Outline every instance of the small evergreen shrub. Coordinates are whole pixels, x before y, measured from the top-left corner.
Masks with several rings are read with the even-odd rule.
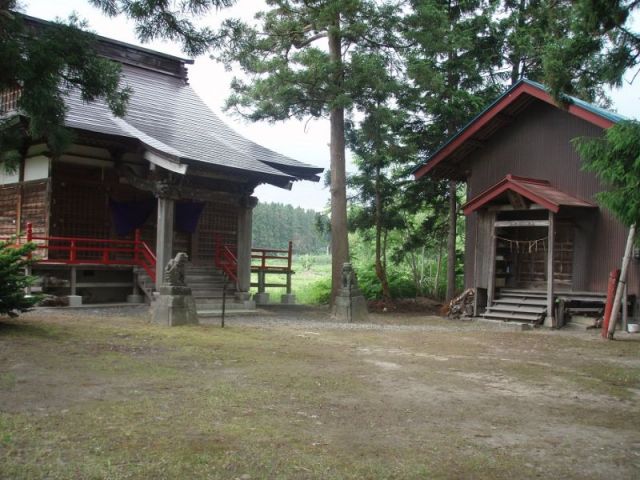
[[[24,289],[33,283],[34,278],[25,275],[24,271],[31,261],[27,259],[27,255],[35,250],[36,246],[32,243],[16,246],[12,240],[7,241],[0,241],[0,316],[5,315],[12,317],[16,317],[20,313],[27,311],[38,301],[38,297],[25,297]]]

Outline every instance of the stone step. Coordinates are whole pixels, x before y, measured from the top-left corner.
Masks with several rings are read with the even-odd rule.
[[[200,282],[204,281],[205,282],[224,282],[224,276],[204,275],[185,275],[185,279],[187,283]]]

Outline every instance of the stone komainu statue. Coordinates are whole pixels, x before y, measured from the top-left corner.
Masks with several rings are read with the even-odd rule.
[[[186,263],[188,260],[188,255],[183,252],[179,252],[175,257],[168,262],[164,272],[164,284],[168,286],[186,286],[185,277],[185,271]]]
[[[342,289],[349,290],[347,291],[355,290],[358,288],[356,275],[350,263],[344,263],[342,271],[342,286],[341,284]]]

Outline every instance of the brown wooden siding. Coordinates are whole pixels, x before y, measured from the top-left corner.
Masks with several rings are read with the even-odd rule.
[[[49,181],[46,179],[14,184],[0,187],[0,236],[4,237],[26,232],[27,223],[32,223],[34,235],[46,235],[48,231],[47,217],[49,190]]]
[[[466,162],[467,168],[471,173],[468,177],[468,198],[471,199],[509,174],[548,180],[557,188],[573,196],[596,203],[595,194],[604,188],[593,173],[582,171],[580,160],[571,143],[571,139],[583,136],[594,137],[603,134],[600,128],[547,104],[536,102],[510,124],[491,138],[483,148],[474,152]],[[627,230],[605,209],[601,208],[590,218],[577,214],[572,214],[576,221],[576,234],[589,236],[574,241],[573,288],[605,292],[609,271],[619,267],[626,240]],[[475,259],[475,244],[476,214],[471,214],[467,220],[467,241],[465,277],[467,287],[477,281],[468,272],[473,270]],[[630,293],[639,294],[640,266],[635,261],[630,268]]]
[[[117,236],[113,227],[108,203],[110,198],[119,201],[139,201],[153,198],[151,193],[142,191],[120,182],[114,170],[95,167],[53,162],[52,175],[53,186],[51,216],[51,234],[57,236],[79,236],[97,238],[132,238],[133,234],[122,237]],[[180,251],[187,252],[194,264],[213,265],[214,255],[214,242],[217,234],[221,234],[225,243],[236,245],[238,207],[230,203],[221,203],[207,202],[200,218],[196,232],[192,234],[178,231],[174,232],[174,254]],[[153,212],[142,227],[142,237],[155,252],[157,213]]]
[[[16,223],[17,219],[17,204],[19,185],[14,183],[13,185],[1,186],[0,189],[0,237],[6,237],[14,235],[17,233],[17,227]]]

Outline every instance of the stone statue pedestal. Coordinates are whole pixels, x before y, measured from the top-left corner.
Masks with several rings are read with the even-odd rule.
[[[359,289],[357,283],[357,278],[350,263],[344,263],[342,271],[342,285],[335,300],[333,312],[333,316],[339,321],[354,322],[368,321],[368,314],[366,300]]]
[[[152,322],[159,325],[169,326],[173,326],[193,324],[198,324],[198,317],[195,302],[193,298],[191,289],[185,284],[185,266],[188,259],[187,253],[179,252],[174,259],[170,260],[164,270],[163,281],[159,289],[157,296],[154,294],[155,299],[152,308]]]
[[[195,324],[199,323],[195,302],[190,288],[185,286],[162,286],[159,290],[159,294],[153,304],[152,322],[159,325],[172,326]]]

